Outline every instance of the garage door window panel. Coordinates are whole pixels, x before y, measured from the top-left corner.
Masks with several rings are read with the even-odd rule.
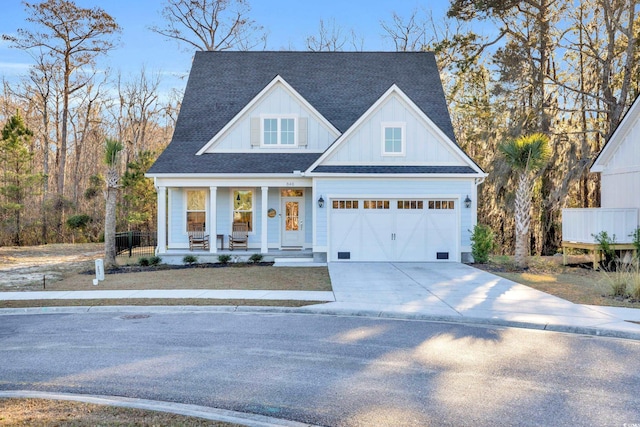
[[[332,204],[333,209],[358,209],[359,204],[358,200],[334,200]]]
[[[428,203],[428,209],[431,210],[451,210],[455,209],[455,201],[451,200],[430,200]]]
[[[390,209],[390,204],[389,200],[365,200],[364,203],[364,209]]]
[[[420,210],[424,209],[424,202],[421,200],[398,200],[397,203],[397,209],[408,210]]]

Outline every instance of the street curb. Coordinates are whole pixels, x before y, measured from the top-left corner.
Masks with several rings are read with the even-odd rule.
[[[633,332],[602,328],[551,324],[540,324],[528,322],[512,321],[504,319],[438,315],[392,312],[375,310],[328,309],[319,305],[300,307],[242,306],[110,306],[40,307],[0,309],[0,316],[5,315],[71,314],[90,313],[185,313],[252,313],[275,314],[301,314],[388,319],[437,322],[474,325],[508,327],[594,336],[635,340],[640,340],[640,332]]]
[[[176,414],[216,421],[240,424],[250,427],[315,427],[310,424],[302,423],[260,415],[196,405],[113,396],[93,395],[85,395],[66,393],[58,393],[24,390],[17,390],[13,391],[0,391],[0,398],[26,398],[71,401],[118,407],[139,409]]]

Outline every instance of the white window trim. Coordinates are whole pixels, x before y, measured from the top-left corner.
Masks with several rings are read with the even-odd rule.
[[[208,225],[209,213],[208,207],[209,205],[209,196],[208,191],[202,188],[185,188],[183,192],[184,210],[184,232],[189,234],[187,217],[189,212],[205,212],[205,224]],[[205,201],[204,199],[205,206],[204,210],[198,210],[190,211],[188,208],[188,191],[205,191]]]
[[[234,212],[235,212],[234,205],[235,201],[234,196],[234,191],[252,191],[252,230],[247,233],[250,235],[255,235],[257,226],[256,219],[256,188],[245,188],[247,187],[239,188],[241,187],[235,188],[232,187],[230,193],[230,198],[231,214],[230,216],[231,220],[231,224],[233,224]]]
[[[298,115],[260,115],[260,146],[263,148],[298,148]],[[292,144],[281,144],[281,119],[294,119],[294,127],[293,131],[294,143]],[[264,135],[264,124],[266,119],[277,119],[277,144],[265,144]]]
[[[387,156],[406,156],[406,122],[381,122],[381,155],[386,157]],[[388,128],[400,128],[402,133],[401,138],[401,152],[387,152],[385,149],[385,130]]]

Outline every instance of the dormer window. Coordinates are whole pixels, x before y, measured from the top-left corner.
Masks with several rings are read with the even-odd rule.
[[[405,156],[405,123],[382,123],[382,154],[385,156]]]
[[[296,135],[296,117],[262,117],[262,145],[269,147],[293,147],[297,146]]]

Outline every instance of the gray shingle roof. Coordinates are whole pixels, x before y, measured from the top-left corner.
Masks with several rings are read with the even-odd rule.
[[[395,83],[451,140],[455,138],[434,55],[426,52],[196,52],[172,140],[148,173],[223,173],[231,167],[220,162],[229,160],[238,161],[234,156],[222,156],[213,161],[210,155],[194,155],[270,82],[279,75],[341,132],[345,131]],[[289,166],[290,156],[270,159],[268,165],[280,171]],[[275,160],[286,160],[285,164],[276,166]],[[241,169],[234,172],[247,172]]]
[[[346,166],[338,165],[321,165],[313,169],[313,172],[324,173],[337,173],[360,174],[473,174],[477,173],[474,169],[468,166],[429,166],[409,165],[405,166],[375,165]]]

